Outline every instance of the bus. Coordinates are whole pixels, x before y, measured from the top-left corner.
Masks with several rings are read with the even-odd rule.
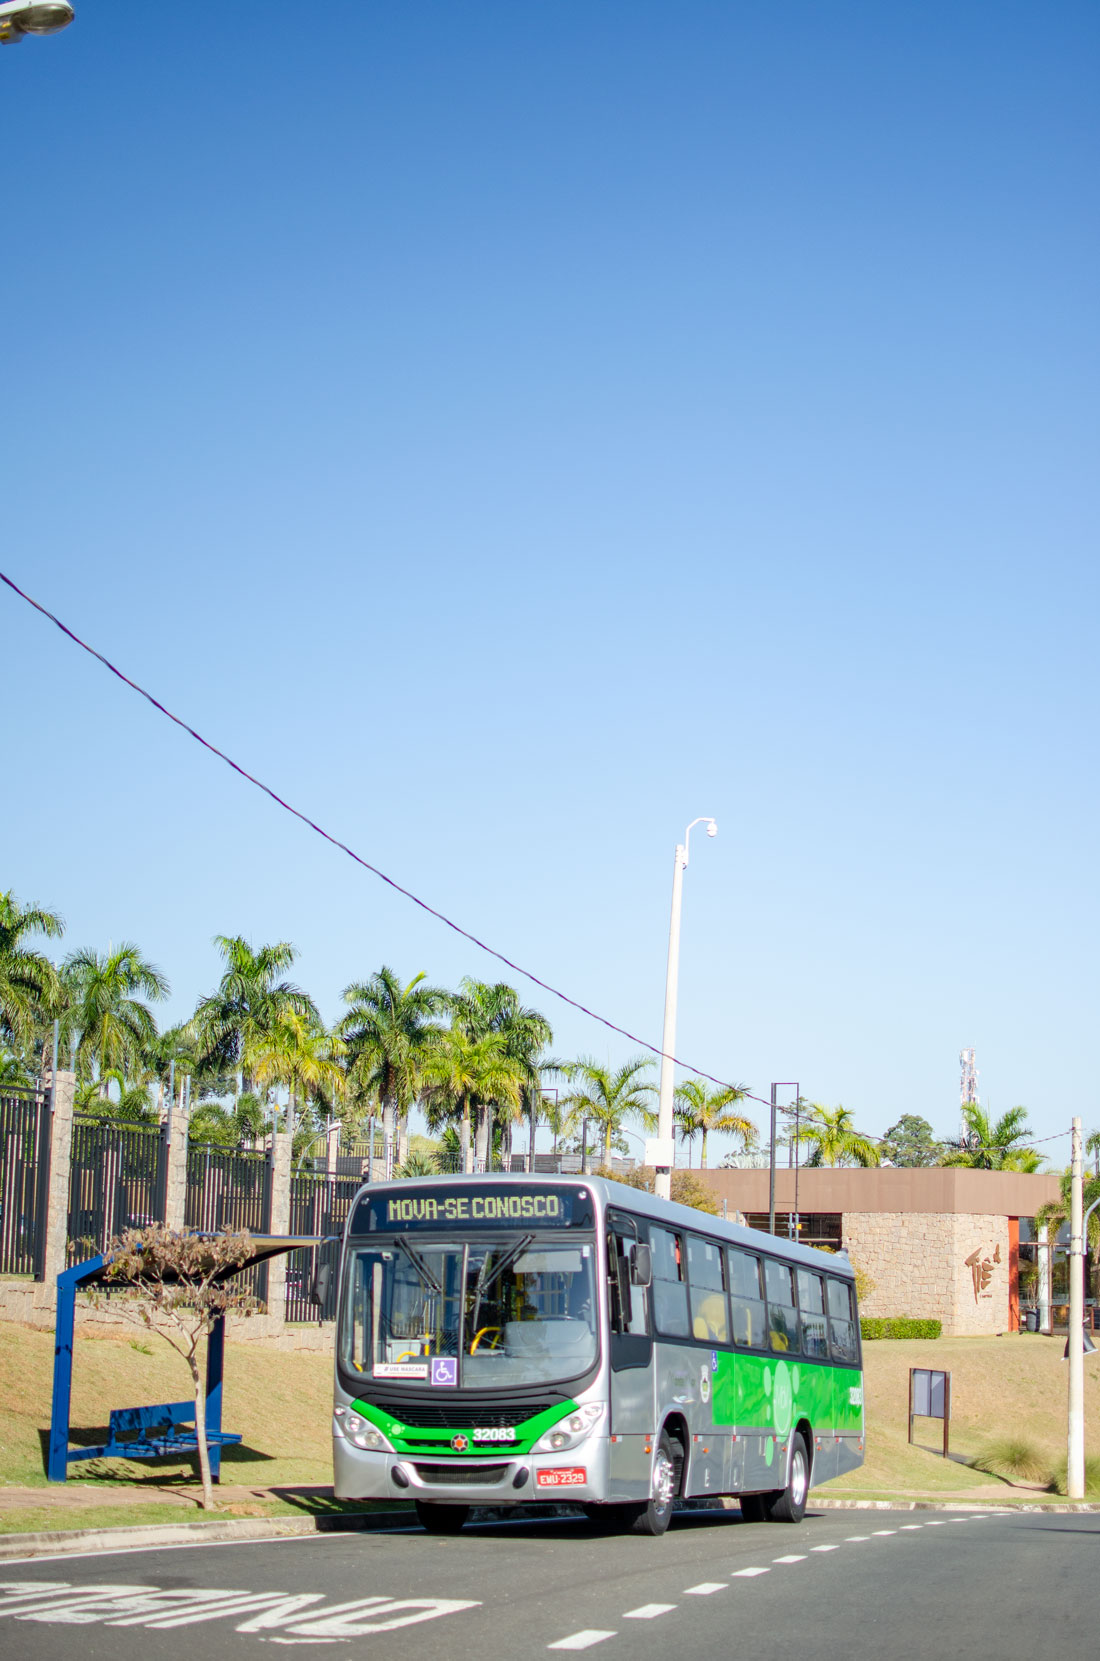
[[[409,1179],[361,1187],[350,1209],[340,1256],[333,1432],[335,1494],[342,1499],[412,1499],[423,1527],[438,1534],[460,1530],[471,1507],[570,1501],[605,1527],[657,1536],[666,1530],[676,1499],[737,1495],[746,1520],[799,1522],[811,1488],[861,1465],[864,1451],[863,1379],[854,1273],[848,1259],[737,1225],[598,1176],[467,1175]]]

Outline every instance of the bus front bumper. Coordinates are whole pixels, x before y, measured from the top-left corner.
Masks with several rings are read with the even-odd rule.
[[[343,1437],[333,1437],[334,1491],[338,1499],[397,1499],[494,1506],[540,1502],[595,1502],[608,1498],[608,1438],[589,1437],[574,1450],[558,1454],[522,1455],[502,1451],[472,1458],[433,1452],[418,1456],[361,1451]]]

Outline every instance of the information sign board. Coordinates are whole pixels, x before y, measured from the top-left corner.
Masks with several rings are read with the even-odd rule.
[[[910,1368],[909,1408],[909,1428],[908,1441],[912,1445],[914,1419],[918,1417],[940,1419],[943,1424],[943,1456],[948,1457],[951,1398],[951,1376],[950,1371]]]

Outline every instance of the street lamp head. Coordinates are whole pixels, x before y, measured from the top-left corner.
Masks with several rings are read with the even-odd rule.
[[[0,5],[0,44],[16,44],[26,35],[49,35],[67,27],[75,17],[74,8],[63,0],[4,0]]]
[[[707,824],[706,831],[707,836],[714,838],[717,834],[717,825],[715,819],[710,819]]]

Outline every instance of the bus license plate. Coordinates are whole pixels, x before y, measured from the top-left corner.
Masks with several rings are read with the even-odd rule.
[[[559,1488],[584,1485],[587,1479],[586,1467],[560,1467],[540,1470],[536,1473],[536,1487]]]

